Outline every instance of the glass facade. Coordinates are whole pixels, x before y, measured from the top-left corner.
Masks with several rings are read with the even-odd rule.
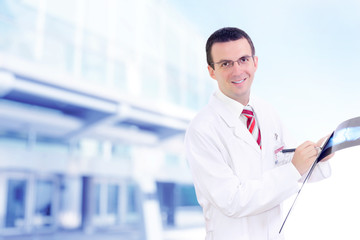
[[[55,232],[63,230],[75,230],[89,232],[118,229],[139,234],[139,230],[144,231],[144,201],[156,201],[167,220],[161,223],[165,226],[176,226],[176,211],[182,207],[198,207],[182,153],[177,150],[182,143],[184,128],[173,124],[174,120],[184,125],[189,121],[188,115],[202,107],[214,89],[213,81],[209,79],[205,68],[204,39],[164,0],[151,1],[141,0],[132,1],[66,0],[0,0],[0,70],[14,76],[16,84],[9,83],[9,91],[0,92],[0,155],[2,159],[0,163],[0,186],[4,187],[0,195],[0,236]],[[152,193],[146,193],[137,168],[149,175],[155,187]],[[171,136],[172,131],[180,135],[176,140],[175,148],[167,149],[168,139],[159,136]],[[180,176],[184,170],[184,181],[179,184],[170,172],[178,168]],[[106,104],[92,108],[89,98],[95,102],[106,102]],[[117,128],[122,120],[136,126]],[[114,113],[103,109],[115,102]],[[137,163],[153,161],[147,169]],[[147,154],[139,155],[143,148],[147,149]],[[19,84],[27,83],[20,89],[15,89]],[[157,171],[163,169],[160,181]],[[47,91],[51,86],[57,89],[53,92]],[[3,105],[10,109],[5,113]],[[167,106],[164,110],[158,106]],[[60,91],[67,92],[63,96]]]
[[[188,32],[185,37],[176,27],[175,19],[170,19],[171,13],[162,1],[156,2],[141,1],[141,7],[135,3],[126,3],[119,1],[17,1],[1,0],[0,31],[2,37],[0,41],[0,52],[38,63],[57,74],[68,74],[75,77],[74,79],[88,85],[99,86],[115,90],[118,94],[125,94],[130,93],[128,68],[134,67],[138,73],[140,83],[134,95],[140,94],[143,99],[149,99],[157,101],[168,101],[175,105],[179,105],[186,108],[198,109],[203,102],[207,100],[208,94],[195,94],[204,91],[209,92],[213,90],[213,81],[209,81],[203,62],[205,61],[204,54],[198,50],[203,48],[203,40],[196,41],[196,32]],[[206,79],[203,85],[193,84]]]

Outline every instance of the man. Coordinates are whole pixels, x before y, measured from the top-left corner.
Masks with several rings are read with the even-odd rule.
[[[294,154],[282,153],[282,149],[294,146],[291,142],[276,114],[270,106],[255,98],[251,94],[251,88],[258,65],[258,58],[255,54],[255,49],[249,36],[242,30],[235,28],[224,28],[215,32],[209,37],[206,46],[208,69],[210,76],[217,81],[219,90],[212,96],[208,105],[198,113],[191,123],[186,133],[185,142],[187,158],[192,173],[198,201],[202,207],[206,225],[206,240],[222,240],[283,239],[279,232],[282,223],[281,208],[281,203],[290,196],[298,191],[299,187],[298,183],[308,170],[318,155],[318,148],[320,142],[316,144],[308,141],[297,147]],[[328,163],[323,160],[316,168],[312,176],[312,181],[330,176],[330,169]]]

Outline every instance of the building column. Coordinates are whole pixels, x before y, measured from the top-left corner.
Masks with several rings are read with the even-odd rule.
[[[139,185],[142,193],[141,202],[143,223],[144,239],[149,240],[157,240],[162,239],[162,231],[163,233],[161,214],[159,202],[157,195],[156,181],[155,176],[156,172],[159,168],[163,158],[161,151],[154,148],[144,147],[140,147],[135,150],[133,155],[134,157],[134,174],[135,178]]]

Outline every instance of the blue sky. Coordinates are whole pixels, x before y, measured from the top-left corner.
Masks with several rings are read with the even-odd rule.
[[[225,1],[203,0],[169,0],[178,10],[192,22],[205,39],[214,31],[225,26],[235,26],[243,29],[252,37],[259,60],[259,66],[253,87],[253,93],[273,104],[294,136],[301,142],[308,139],[314,141],[332,131],[343,121],[356,116],[360,116],[360,75],[358,69],[360,65],[360,47],[358,43],[360,36],[360,2],[355,0],[335,1],[284,1],[280,0],[270,1],[237,1],[233,0]]]

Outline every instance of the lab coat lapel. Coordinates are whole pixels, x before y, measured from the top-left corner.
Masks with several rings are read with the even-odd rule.
[[[258,152],[261,153],[260,148],[255,140],[253,136],[246,127],[241,121],[240,119],[232,114],[223,103],[214,96],[213,95],[210,101],[210,105],[216,112],[224,121],[228,127],[233,129],[233,133],[236,137],[240,138],[247,143]]]

